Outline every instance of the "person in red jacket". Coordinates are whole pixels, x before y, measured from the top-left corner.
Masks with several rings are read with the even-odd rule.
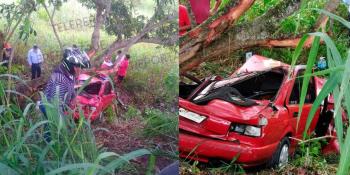
[[[126,54],[124,58],[120,63],[118,67],[117,78],[117,84],[120,84],[122,82],[126,75],[129,64],[130,55],[128,54]]]
[[[191,27],[190,19],[189,16],[186,6],[182,5],[179,5],[179,35],[181,36],[185,34],[183,33],[186,33]]]
[[[217,11],[219,6],[220,6],[221,2],[221,0],[216,0],[215,6],[214,7],[212,11],[211,12],[210,5],[210,0],[189,0],[190,2],[191,8],[193,13],[195,17],[196,22],[197,24],[201,24],[202,22],[206,20]]]

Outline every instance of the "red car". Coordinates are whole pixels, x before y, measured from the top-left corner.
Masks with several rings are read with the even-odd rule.
[[[260,56],[254,55],[240,68],[228,78],[224,79],[215,76],[200,80],[188,75],[184,75],[195,83],[188,83],[180,82],[179,115],[179,145],[180,157],[205,162],[218,159],[230,161],[237,157],[236,162],[246,166],[267,165],[271,167],[281,166],[287,163],[290,155],[294,152],[298,143],[298,139],[302,138],[308,114],[316,97],[326,80],[312,76],[309,86],[299,123],[299,129],[297,126],[299,102],[302,80],[299,76],[303,75],[306,66],[298,65],[293,68],[287,64]],[[316,113],[313,120],[308,133],[315,132],[318,137],[328,134],[334,135],[332,106],[333,100],[329,96]],[[338,150],[337,139],[331,139],[325,150]]]
[[[87,74],[80,74],[78,78],[78,83],[75,87],[77,91],[84,83],[86,81],[91,78],[91,79],[88,85],[84,87],[82,91],[78,94],[74,102],[73,106],[81,106],[85,117],[91,121],[95,120],[100,116],[101,116],[104,110],[113,103],[113,100],[116,99],[116,95],[109,80],[108,80],[106,75],[102,74],[98,74],[95,78]],[[73,118],[78,119],[79,117],[79,111],[77,107]]]

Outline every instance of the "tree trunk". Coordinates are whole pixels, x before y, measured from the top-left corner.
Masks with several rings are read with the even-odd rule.
[[[43,3],[44,8],[49,18],[51,26],[53,30],[55,36],[59,45],[61,51],[63,51],[63,46],[58,34],[55,27],[54,22],[53,20],[56,7],[54,6],[53,12],[51,15],[45,3]]]
[[[100,30],[102,27],[107,16],[108,16],[111,6],[111,2],[112,1],[108,0],[104,2],[100,1],[95,1],[96,9],[96,13],[94,29],[91,40],[91,45],[90,52],[97,52],[100,48]]]
[[[117,39],[117,40],[112,43],[104,53],[104,55],[106,55],[110,56],[116,51],[119,49],[124,48],[129,48],[134,44],[143,41],[149,41],[147,40],[142,40],[145,35],[151,31],[163,25],[168,22],[177,18],[177,15],[173,14],[172,14],[157,22],[158,23],[153,23],[155,22],[154,20],[150,20],[145,26],[142,30],[141,32],[129,39],[121,41]],[[175,42],[177,42],[173,40],[175,39],[171,39]]]
[[[97,7],[96,12],[95,22],[94,29],[91,40],[91,50],[97,51],[98,50],[100,46],[99,41],[100,43],[100,29],[102,25],[103,19],[102,13],[103,9],[101,7]]]
[[[251,22],[233,26],[232,23],[236,20],[250,7],[252,2],[241,0],[237,5],[233,6],[222,16],[211,19],[211,18],[202,25],[195,28],[180,39],[180,56],[179,60],[181,73],[194,69],[202,63],[206,61],[219,59],[225,57],[238,50],[254,47],[295,47],[298,43],[302,33],[295,35],[288,33],[280,33],[276,34],[280,26],[281,21],[295,12],[300,8],[301,0],[286,0],[281,2],[261,16]],[[315,29],[321,28],[324,29],[329,18],[321,14],[315,26]],[[330,11],[334,11],[339,4],[339,0],[331,0],[325,5],[325,10]],[[313,38],[309,38],[304,46],[308,47],[311,45]],[[228,16],[237,16],[232,20],[227,20]]]

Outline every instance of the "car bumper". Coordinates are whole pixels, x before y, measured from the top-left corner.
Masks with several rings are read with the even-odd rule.
[[[207,162],[212,159],[220,159],[230,161],[237,157],[236,162],[249,166],[253,166],[263,164],[270,159],[278,146],[278,142],[276,143],[259,147],[254,146],[250,146],[246,144],[235,142],[226,141],[200,137],[183,133],[179,133],[179,145],[180,157],[188,159],[196,160],[204,162]]]

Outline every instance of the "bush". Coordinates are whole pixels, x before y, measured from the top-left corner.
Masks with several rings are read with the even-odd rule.
[[[141,116],[141,111],[137,109],[137,108],[133,106],[129,106],[127,112],[125,113],[125,117],[128,119],[136,118],[140,118]]]
[[[177,114],[173,114],[165,112],[163,112],[157,109],[146,109],[145,114],[145,127],[143,132],[146,137],[160,136],[161,135],[170,136],[176,138],[178,137],[178,119]]]

